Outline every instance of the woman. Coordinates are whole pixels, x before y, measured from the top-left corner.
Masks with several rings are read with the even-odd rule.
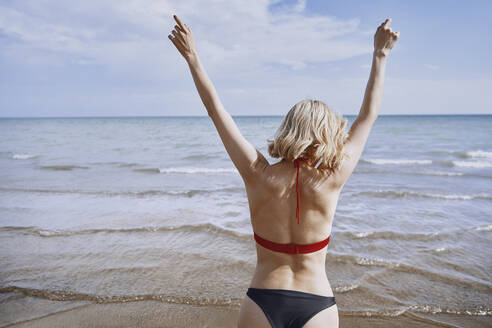
[[[283,158],[280,162],[270,165],[263,155],[244,138],[233,120],[222,104],[198,57],[191,29],[174,15],[177,24],[169,37],[188,64],[200,96],[217,130],[230,157],[245,183],[250,209],[251,219],[257,251],[257,266],[249,288],[241,306],[238,327],[275,328],[285,327],[294,328],[338,327],[338,309],[325,271],[326,249],[331,231],[334,213],[340,192],[358,162],[371,129],[377,117],[381,101],[387,56],[399,36],[399,32],[391,32],[389,18],[378,27],[374,37],[374,49],[371,72],[360,112],[347,134],[345,129],[347,120],[335,115],[328,106],[320,101],[304,100],[295,105],[287,114],[275,136],[268,146],[269,154],[275,158]]]

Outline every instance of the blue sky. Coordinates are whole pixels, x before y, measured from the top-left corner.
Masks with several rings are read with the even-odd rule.
[[[89,0],[69,2],[54,0],[20,1],[0,1],[0,117],[206,115],[186,63],[167,37],[174,25],[172,14],[176,13],[193,31],[201,60],[215,85],[225,107],[233,115],[283,115],[298,101],[307,98],[322,100],[339,113],[350,116],[359,112],[370,70],[374,33],[378,25],[388,17],[392,18],[391,29],[400,32],[400,38],[388,58],[381,114],[491,114],[492,66],[490,60],[492,46],[491,1],[294,1],[240,0],[206,1],[202,0],[150,1]]]

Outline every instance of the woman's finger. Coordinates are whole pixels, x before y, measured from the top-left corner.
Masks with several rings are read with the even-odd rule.
[[[179,33],[175,30],[172,31],[172,32],[174,36],[180,40],[180,41],[185,42],[184,37]]]
[[[184,50],[181,45],[176,39],[174,36],[174,38],[169,35],[168,38],[169,36],[169,38],[177,49],[178,49],[178,50],[182,55],[184,52]]]
[[[172,34],[173,34],[171,39],[176,46],[180,41],[179,38],[174,30],[173,29]]]
[[[186,31],[181,28],[181,27],[177,25],[173,26],[175,27],[175,29],[183,33],[186,33]]]
[[[180,19],[175,15],[173,15],[173,16],[179,25],[183,30],[185,30],[184,26]]]

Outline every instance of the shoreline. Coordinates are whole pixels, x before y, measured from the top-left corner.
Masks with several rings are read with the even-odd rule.
[[[240,309],[237,305],[233,306],[208,306],[188,305],[147,300],[121,303],[88,303],[76,306],[53,313],[43,315],[27,320],[20,320],[0,327],[2,328],[11,327],[21,328],[34,327],[66,327],[68,322],[73,327],[207,327],[223,328],[236,327]],[[445,314],[441,313],[435,314],[417,314],[406,312],[399,316],[393,317],[369,317],[347,314],[339,311],[340,327],[358,327],[362,328],[389,327],[430,327],[483,327],[492,325],[492,316],[477,316]]]

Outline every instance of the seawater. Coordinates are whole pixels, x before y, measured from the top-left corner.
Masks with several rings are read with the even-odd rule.
[[[240,305],[254,271],[256,257],[247,199],[242,180],[229,158],[211,120],[206,117],[63,118],[5,118],[0,120],[0,325],[16,322],[90,302],[123,302],[147,299],[186,304]],[[408,312],[427,315],[447,313],[469,316],[492,316],[492,133],[492,115],[424,115],[420,116],[380,116],[374,125],[359,163],[342,190],[336,211],[331,241],[327,251],[326,270],[342,313],[365,316],[397,316]],[[267,139],[273,138],[283,116],[234,116],[235,120],[244,136],[273,163],[279,161],[268,156]],[[350,126],[356,116],[347,116]],[[26,305],[36,310],[25,311]]]

